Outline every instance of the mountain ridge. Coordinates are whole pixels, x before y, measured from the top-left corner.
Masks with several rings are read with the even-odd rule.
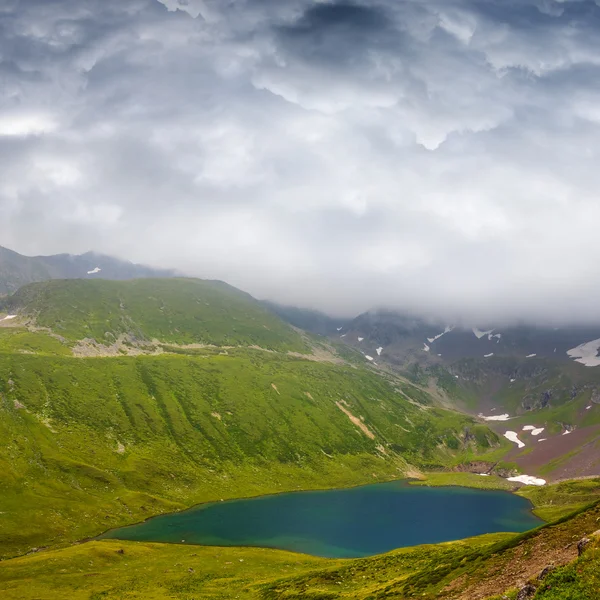
[[[12,293],[22,286],[29,283],[56,279],[99,278],[120,280],[137,278],[160,277],[174,277],[178,275],[177,271],[170,269],[161,269],[135,264],[131,262],[91,251],[80,255],[62,254],[43,256],[26,256],[4,247],[0,246],[0,295]]]

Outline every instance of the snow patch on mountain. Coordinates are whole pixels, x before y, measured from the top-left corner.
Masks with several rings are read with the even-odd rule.
[[[362,342],[364,339],[363,337],[357,337],[358,342]]]
[[[490,354],[485,354],[484,357],[487,358],[494,356],[494,353],[488,353]]]
[[[520,476],[511,477],[507,478],[508,481],[515,482],[520,482],[529,485],[542,486],[546,484],[546,480],[527,475],[518,475]]]
[[[578,346],[567,351],[567,355],[576,361],[588,367],[600,366],[600,356],[598,355],[600,348],[600,339],[596,339]]]
[[[494,330],[493,329],[488,331],[482,331],[475,327],[476,328],[472,328],[472,331],[475,336],[479,339],[487,335],[488,336],[492,334]]]
[[[538,428],[534,426],[530,425],[525,425],[522,430],[525,431],[530,431],[532,436],[536,436],[543,432],[545,428]]]
[[[518,448],[522,448],[526,445],[518,438],[518,434],[516,432],[512,431],[507,431],[504,433],[504,437],[508,439],[510,441],[518,445]]]
[[[493,341],[494,338],[499,343],[503,335],[499,333],[494,334],[494,329],[486,331],[482,331],[475,327],[471,329],[473,333],[478,339],[481,339],[487,335],[488,341]]]
[[[380,356],[383,349],[383,347],[378,347],[376,350],[376,351],[378,355],[379,356]]]
[[[0,321],[4,321],[11,320],[17,317],[17,315],[8,315],[1,319],[0,320]]]
[[[487,421],[506,421],[510,419],[510,418],[509,414],[505,414],[492,416],[484,416],[481,412],[478,416],[483,419]]]
[[[423,350],[426,352],[429,352],[430,351],[430,347],[425,343],[424,342],[424,346]]]
[[[368,355],[365,355],[365,358],[369,361],[373,361],[374,359],[374,358]]]
[[[532,358],[537,356],[537,354],[535,353],[531,354],[530,354],[525,357],[527,358]]]
[[[450,326],[446,326],[443,332],[431,338],[427,338],[427,342],[432,343],[436,341],[436,340],[440,338],[447,333],[451,332],[454,328]]]
[[[87,271],[87,274],[90,275],[99,273],[102,269],[98,267],[95,267],[93,270],[89,271]]]

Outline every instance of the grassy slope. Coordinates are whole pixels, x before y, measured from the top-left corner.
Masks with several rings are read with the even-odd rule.
[[[194,280],[140,280],[129,282],[95,281],[56,281],[28,286],[8,300],[9,310],[35,316],[37,326],[51,327],[52,331],[32,331],[17,327],[0,327],[0,555],[11,556],[35,547],[68,542],[155,514],[205,501],[293,489],[352,485],[401,476],[410,464],[425,467],[448,465],[501,443],[494,433],[465,416],[433,407],[425,394],[411,385],[386,380],[367,368],[306,360],[283,353],[252,349],[176,348],[159,356],[71,357],[70,344],[81,336],[130,333],[167,342],[272,346],[282,351],[307,347],[305,338],[260,307],[250,297],[224,285]],[[361,419],[363,432],[349,416]]]
[[[307,352],[307,346],[300,335],[248,295],[222,282],[191,279],[148,279],[125,281],[89,280],[58,280],[27,285],[5,300],[0,309],[35,318],[36,326],[48,328],[68,340],[75,341],[90,337],[101,343],[110,343],[121,334],[131,334],[138,339],[147,340],[157,339],[167,343],[194,344],[213,344],[219,346],[249,346],[254,345],[273,350]]]
[[[534,600],[597,600],[600,593],[600,539],[596,538],[593,543],[580,558],[574,562],[558,569],[550,574],[539,587]]]
[[[388,478],[400,475],[408,461],[414,464],[442,464],[477,447],[463,442],[464,429],[474,425],[467,417],[437,409],[424,410],[408,402],[386,382],[368,371],[281,357],[258,351],[241,351],[236,355],[177,356],[173,355],[93,359],[10,354],[0,355],[0,490],[0,518],[4,555],[25,551],[32,547],[97,533],[110,526],[139,519],[156,512],[201,501],[303,487],[320,487],[373,481],[373,474]],[[335,403],[345,400],[348,410],[363,419],[375,439],[363,435]],[[78,513],[86,505],[84,518]]]
[[[386,380],[367,369],[322,363],[251,349],[178,351],[158,356],[81,359],[70,356],[70,343],[87,336],[104,341],[123,332],[164,342],[243,346],[258,345],[276,350],[306,350],[305,339],[254,304],[253,300],[228,287],[221,296],[221,284],[182,280],[149,282],[55,282],[27,287],[19,298],[9,300],[8,310],[36,316],[38,325],[60,332],[66,343],[47,333],[0,327],[0,532],[4,557],[45,544],[58,545],[155,514],[210,500],[294,489],[352,485],[399,476],[409,463],[427,467],[446,466],[493,450],[498,441],[488,429],[459,414],[434,408],[426,394],[414,386]],[[330,561],[269,550],[197,548],[103,541],[1,562],[0,589],[6,598],[232,598],[333,598],[433,597],[458,574],[474,573],[490,558],[501,554],[509,536],[502,534],[449,544],[414,548],[359,561]],[[335,404],[343,399],[351,414],[361,417],[374,439],[361,432]]]

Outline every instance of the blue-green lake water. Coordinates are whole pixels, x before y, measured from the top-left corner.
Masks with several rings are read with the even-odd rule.
[[[336,558],[369,556],[408,546],[449,541],[492,532],[523,532],[544,523],[531,512],[532,505],[525,499],[505,492],[453,487],[434,488],[409,485],[405,482],[392,482],[339,490],[297,492],[201,505],[183,512],[159,516],[139,524],[110,531],[100,537],[140,541],[167,542],[222,546],[251,546],[276,548],[319,556]]]

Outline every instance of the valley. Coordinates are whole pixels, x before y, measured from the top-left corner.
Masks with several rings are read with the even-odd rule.
[[[390,348],[364,331],[365,345],[347,344],[337,331],[325,337],[290,325],[254,298],[224,283],[183,278],[143,279],[123,281],[59,280],[29,284],[0,300],[0,556],[0,587],[7,598],[51,598],[64,593],[74,598],[177,597],[317,598],[370,597],[412,597],[410,580],[424,578],[415,588],[433,597],[471,570],[457,567],[429,579],[431,562],[446,554],[451,564],[471,565],[471,557],[497,555],[495,548],[514,539],[514,533],[490,533],[461,542],[409,548],[348,563],[257,548],[231,549],[108,540],[88,541],[102,533],[199,504],[302,490],[321,490],[403,480],[427,486],[452,485],[516,492],[533,503],[536,515],[549,522],[589,514],[600,493],[600,479],[553,485],[557,480],[597,475],[595,380],[582,364],[521,363],[509,357],[484,364],[466,357],[450,364],[390,360]],[[184,557],[190,580],[184,584],[175,571],[149,595],[149,586],[165,561],[179,564]],[[551,382],[555,391],[545,405],[526,411],[523,405]],[[152,555],[144,579],[132,578],[121,558],[139,562]],[[82,562],[98,569],[99,584],[79,582]],[[422,560],[422,570],[404,568],[401,585],[390,570]],[[342,569],[341,587],[328,591],[331,570]],[[544,479],[543,487],[523,486],[524,475]],[[217,568],[232,571],[223,592]],[[376,360],[364,358],[370,342],[379,342],[372,352]],[[575,397],[563,399],[567,387],[578,386]],[[521,448],[505,436],[508,430],[516,432]],[[550,458],[537,449],[543,446],[555,449]],[[482,417],[507,414],[509,421]],[[37,572],[34,586],[25,572]],[[364,572],[364,586],[353,576]],[[62,584],[57,573],[70,573]],[[521,529],[505,525],[496,531]]]

